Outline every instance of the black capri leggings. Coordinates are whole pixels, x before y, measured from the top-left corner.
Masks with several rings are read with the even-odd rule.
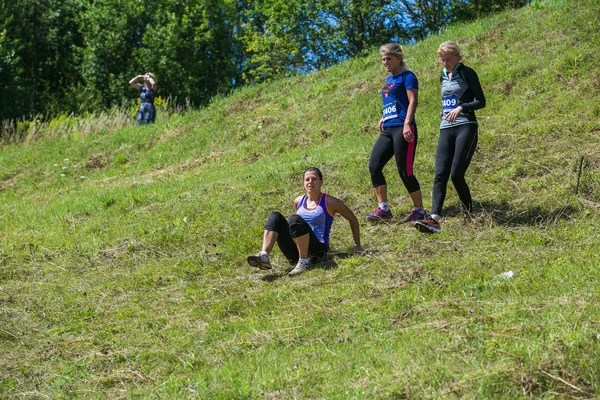
[[[413,131],[414,142],[407,142],[403,135],[403,126],[384,128],[375,143],[370,154],[369,165],[370,174],[373,187],[376,187],[387,184],[383,173],[383,168],[392,157],[395,156],[396,164],[401,179],[409,194],[421,189],[419,183],[413,173],[413,165],[416,152],[417,142],[417,128],[415,124],[411,125]]]
[[[300,216],[296,214],[292,215],[287,219],[279,212],[272,212],[269,217],[265,226],[265,230],[272,231],[278,233],[277,243],[284,256],[293,264],[299,260],[299,254],[295,243],[293,239],[309,233],[309,258],[314,259],[323,258],[327,253],[329,249],[325,244],[319,241],[308,223]]]
[[[454,127],[447,128],[440,130],[435,162],[435,173],[432,197],[432,205],[431,214],[441,214],[442,207],[446,196],[447,183],[450,176],[456,190],[464,210],[468,212],[472,212],[472,200],[469,188],[465,180],[465,174],[477,146],[478,138],[478,128],[477,124],[465,124]]]

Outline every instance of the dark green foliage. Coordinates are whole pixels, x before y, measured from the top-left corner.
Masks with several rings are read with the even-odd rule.
[[[172,105],[205,105],[217,94],[226,93],[237,87],[323,68],[363,53],[383,43],[393,41],[406,43],[439,31],[453,21],[470,19],[508,7],[517,7],[526,4],[526,0],[499,1],[495,0],[311,0],[296,2],[277,0],[149,0],[145,1],[129,0],[1,0],[0,8],[0,120],[28,119],[32,116],[54,117],[61,114],[101,111],[114,106],[130,107],[138,94],[126,83],[134,76],[151,71],[157,76],[160,96]]]
[[[1,106],[0,118],[16,118],[24,114],[47,113],[51,114],[61,111],[68,102],[69,92],[81,82],[77,70],[79,66],[83,39],[79,31],[80,25],[77,19],[84,9],[83,1],[76,0],[38,1],[34,0],[2,1],[0,9],[0,80],[1,85],[0,102]]]
[[[531,2],[530,0],[451,0],[450,4],[452,12],[452,21],[468,21],[494,12],[498,12],[506,9],[523,7]]]
[[[160,78],[161,97],[177,97],[181,102],[188,97],[192,104],[199,105],[207,103],[214,94],[226,92],[233,86],[238,70],[236,54],[236,40],[234,36],[237,19],[237,12],[234,1],[208,0],[187,1],[183,8],[178,1],[163,2],[153,24],[148,26],[143,38],[144,46],[138,49],[137,60],[143,70],[152,68]]]

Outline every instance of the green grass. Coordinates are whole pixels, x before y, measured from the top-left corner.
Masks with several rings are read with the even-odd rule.
[[[367,165],[380,111],[379,91],[386,77],[376,53],[306,76],[243,89],[195,112],[161,118],[155,126],[118,128],[106,121],[104,129],[77,131],[46,127],[37,140],[0,147],[0,398],[390,398],[591,398],[600,396],[599,224],[600,182],[600,35],[597,28],[598,2],[556,0],[453,28],[404,49],[408,64],[420,80],[419,141],[415,169],[429,205],[439,120],[439,69],[435,50],[441,41],[454,38],[467,51],[465,62],[479,73],[489,104],[479,112],[480,144],[467,176],[475,201],[475,217],[467,222],[461,217],[455,192],[449,188],[441,234],[428,237],[398,222],[411,204],[391,162],[386,169],[391,205],[397,217],[393,223],[375,226],[360,222],[365,255],[345,255],[352,243],[349,225],[339,217],[330,238],[335,251],[329,263],[293,279],[284,276],[286,265],[277,249],[273,254],[276,270],[266,274],[248,267],[244,257],[259,250],[264,222],[270,210],[292,213],[292,198],[301,193],[300,172],[309,165],[319,166],[325,174],[325,190],[344,200],[362,220],[375,206]],[[507,270],[516,273],[511,280],[496,277]]]

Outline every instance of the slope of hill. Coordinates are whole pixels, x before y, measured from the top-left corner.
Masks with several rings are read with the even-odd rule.
[[[380,112],[379,91],[386,77],[376,53],[310,75],[249,88],[215,100],[208,108],[169,118],[153,126],[45,139],[33,143],[0,148],[0,396],[4,398],[430,398],[434,397],[501,398],[529,397],[588,398],[600,396],[599,228],[600,178],[600,62],[599,3],[594,0],[533,2],[531,7],[459,26],[404,49],[409,67],[419,78],[421,90],[417,118],[420,136],[415,169],[429,205],[439,114],[439,69],[435,50],[443,40],[456,39],[466,51],[465,63],[478,71],[489,103],[480,113],[480,144],[467,176],[477,205],[474,219],[463,221],[454,189],[449,189],[442,234],[427,237],[397,220],[387,225],[366,225],[363,217],[375,207],[367,166]],[[286,276],[284,258],[274,252],[275,270],[268,275],[247,267],[245,257],[259,249],[265,218],[272,209],[291,214],[291,200],[301,192],[300,172],[313,164],[324,170],[326,190],[345,200],[360,218],[365,255],[349,255],[344,252],[353,243],[344,219],[337,221],[331,238],[335,251],[329,262],[292,280]],[[411,205],[391,163],[386,169],[391,204],[397,216],[408,212]],[[511,270],[514,278],[498,277]]]

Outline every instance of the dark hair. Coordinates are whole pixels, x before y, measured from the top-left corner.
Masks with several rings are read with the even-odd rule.
[[[323,176],[321,171],[318,168],[314,167],[310,167],[306,169],[305,169],[303,173],[303,181],[305,177],[306,172],[313,171],[317,172],[318,176],[319,176],[320,180],[323,180]]]

